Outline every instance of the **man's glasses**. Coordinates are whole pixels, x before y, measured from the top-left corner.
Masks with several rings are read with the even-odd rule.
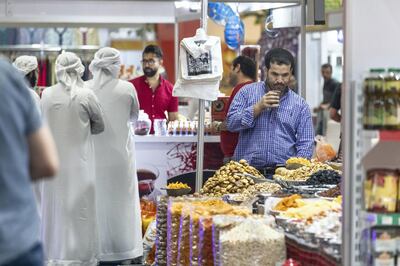
[[[145,60],[145,59],[141,61],[142,65],[148,65],[152,66],[157,62],[153,59]]]

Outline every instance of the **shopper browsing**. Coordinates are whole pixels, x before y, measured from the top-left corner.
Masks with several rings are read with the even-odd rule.
[[[226,108],[229,109],[230,106],[235,96],[243,86],[252,83],[256,80],[257,71],[255,62],[249,57],[245,56],[239,56],[233,60],[231,70],[229,77],[229,82],[231,86],[234,86]],[[226,125],[226,119],[221,125],[221,139],[220,143],[221,149],[224,155],[224,161],[227,162],[232,158],[238,141],[239,134],[236,132],[231,132],[227,130]]]
[[[276,48],[269,51],[265,56],[266,76],[265,82],[252,83],[243,87],[236,95],[229,109],[227,120],[228,131],[239,132],[239,140],[234,155],[234,160],[245,159],[253,166],[261,169],[267,174],[272,173],[276,164],[283,164],[290,157],[295,156],[309,158],[313,155],[314,137],[314,131],[309,107],[305,101],[288,87],[294,67],[294,59],[289,51],[280,48]]]
[[[163,54],[161,48],[155,45],[148,45],[144,50],[142,56],[142,64],[144,75],[130,81],[136,89],[141,109],[148,114],[152,122],[152,125],[150,133],[154,134],[154,129],[153,125],[154,119],[166,119],[165,112],[167,112],[169,121],[178,120],[178,98],[172,96],[173,86],[171,83],[160,75],[160,70],[163,64]]]
[[[44,90],[41,101],[43,116],[47,120],[56,142],[61,163],[60,171],[53,182],[47,182],[43,185],[42,196],[42,237],[47,258],[46,265],[97,265],[97,230],[95,200],[95,173],[93,140],[91,134],[98,134],[104,131],[104,124],[101,109],[97,98],[91,90],[85,87],[81,77],[84,71],[81,61],[75,54],[67,52],[58,56],[55,68],[56,72],[57,84]]]
[[[42,266],[44,262],[43,255],[43,250],[39,240],[40,232],[39,218],[32,189],[31,182],[55,175],[58,169],[58,160],[53,139],[47,127],[42,124],[40,116],[22,78],[9,63],[0,59],[0,96],[2,100],[0,108],[0,164],[0,266],[16,266],[21,265]]]
[[[332,65],[328,63],[321,65],[321,74],[323,78],[324,82],[323,87],[323,99],[321,103],[318,107],[314,109],[314,112],[317,112],[318,116],[317,123],[316,134],[321,135],[326,135],[326,126],[328,118],[328,109],[336,91],[339,86],[340,88],[340,83],[336,80],[332,78]]]
[[[137,120],[139,109],[138,101],[134,87],[131,83],[118,79],[121,63],[120,54],[118,50],[106,47],[96,52],[94,58],[89,67],[94,79],[89,81],[85,84],[93,90],[101,105],[104,114],[105,128],[104,133],[94,136],[96,168],[96,210],[99,229],[99,246],[100,250],[99,257],[100,261],[107,265],[114,264],[126,264],[123,262],[143,255],[139,193],[135,165],[135,152],[130,123]]]
[[[40,98],[39,96],[34,90],[37,85],[39,69],[38,71],[38,62],[36,57],[34,56],[30,56],[25,55],[17,57],[13,64],[15,68],[16,68],[24,75],[29,87],[30,87],[30,93],[34,100],[37,108],[40,112]]]

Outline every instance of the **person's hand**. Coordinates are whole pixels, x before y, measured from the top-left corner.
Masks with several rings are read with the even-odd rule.
[[[280,99],[279,93],[274,91],[269,91],[269,92],[265,94],[257,104],[259,108],[263,110],[267,108],[275,108],[279,107],[279,103]]]
[[[254,105],[254,116],[257,117],[261,114],[261,112],[267,108],[275,108],[279,107],[280,95],[280,93],[275,91],[270,91],[264,95],[258,103]]]

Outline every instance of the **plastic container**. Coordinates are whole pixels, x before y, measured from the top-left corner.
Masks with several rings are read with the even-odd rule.
[[[375,212],[386,213],[391,213],[396,212],[396,206],[398,195],[398,180],[399,178],[397,173],[395,170],[385,169],[370,169],[367,174],[367,179],[372,181],[372,185],[371,190],[369,204],[369,211]]]
[[[134,131],[135,135],[143,136],[149,134],[151,127],[151,121],[149,118],[148,114],[143,111],[145,110],[140,110],[138,119],[135,123],[134,127]]]

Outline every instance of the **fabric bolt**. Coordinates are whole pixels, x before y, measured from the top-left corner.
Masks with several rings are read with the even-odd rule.
[[[178,112],[178,98],[172,95],[173,85],[167,80],[160,76],[160,84],[154,92],[147,82],[145,76],[141,76],[130,81],[134,86],[136,90],[139,101],[140,109],[144,110],[144,112],[148,114],[152,124],[150,133],[153,134],[154,132],[153,123],[154,119],[166,119],[165,111],[170,112]]]
[[[45,36],[47,29],[43,28],[19,28],[18,31],[18,44],[39,44],[43,42],[44,42]]]
[[[224,154],[225,157],[233,157],[236,146],[238,142],[239,133],[235,132],[231,132],[226,130],[222,130],[220,134],[220,145],[221,149]],[[230,106],[235,96],[243,86],[244,86],[253,82],[250,81],[249,82],[241,83],[235,86],[228,101],[226,108],[227,112],[226,111],[225,117],[227,116],[229,109]]]
[[[0,28],[0,45],[14,45],[18,43],[18,33],[16,28]]]
[[[59,73],[57,73],[58,79],[64,81],[44,90],[41,101],[43,118],[47,121],[56,143],[59,158],[61,163],[59,172],[52,182],[45,182],[42,187],[42,228],[41,235],[46,256],[46,265],[51,266],[76,265],[93,266],[97,264],[96,254],[98,250],[95,196],[95,171],[93,138],[90,134],[98,134],[105,130],[101,108],[97,98],[91,90],[85,87],[83,82],[78,86],[80,77],[76,74],[81,72],[81,64],[77,63],[75,55],[61,54],[57,59]],[[70,97],[74,90],[75,96]]]
[[[0,265],[10,262],[32,249],[39,240],[39,220],[33,192],[31,186],[31,177],[29,171],[29,153],[27,141],[27,137],[38,130],[42,124],[39,113],[36,110],[34,103],[21,74],[16,71],[8,62],[0,59],[0,98],[4,99],[0,105],[0,122],[3,126],[0,127],[0,218]]]
[[[259,168],[283,164],[290,157],[300,157],[311,158],[313,153],[314,141],[314,132],[310,110],[305,100],[291,90],[282,96],[278,108],[270,108],[264,111],[256,118],[254,118],[254,106],[269,89],[266,87],[265,82],[257,82],[243,87],[236,95],[229,109],[227,120],[228,131],[239,132],[239,140],[234,155],[235,160],[246,159],[253,166]]]
[[[46,82],[47,74],[47,64],[45,59],[40,59],[38,63],[39,72],[38,81],[37,85],[40,86],[46,86],[49,84]]]
[[[38,62],[36,57],[34,56],[22,55],[24,56],[21,56],[17,57],[13,64],[13,66],[19,70],[22,74],[26,75],[38,68]]]
[[[118,50],[106,47],[99,50],[90,66],[94,79],[86,82],[87,86],[92,89],[98,98],[103,109],[105,125],[105,130],[102,135],[94,136],[96,168],[96,210],[99,229],[99,245],[100,249],[99,256],[100,261],[116,261],[130,259],[142,256],[143,252],[141,229],[141,220],[139,194],[135,163],[135,150],[131,122],[135,122],[138,118],[139,104],[135,90],[132,84],[118,79],[120,64],[120,56]]]

